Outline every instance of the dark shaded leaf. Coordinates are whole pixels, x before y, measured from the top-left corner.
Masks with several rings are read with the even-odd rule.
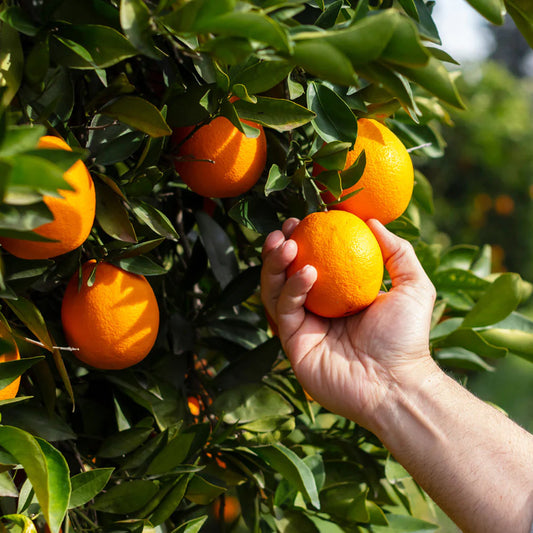
[[[92,500],[95,496],[101,492],[108,482],[114,469],[112,468],[97,468],[75,475],[71,479],[72,491],[70,496],[69,509],[71,509],[82,506]]]
[[[153,137],[160,137],[169,135],[173,132],[166,122],[161,113],[155,106],[146,100],[137,96],[126,95],[118,98],[101,109],[102,114],[109,116],[126,124]]]
[[[251,198],[243,198],[230,209],[228,213],[233,220],[247,228],[262,234],[266,234],[280,228],[280,223],[277,214],[270,205],[258,198],[253,197]]]
[[[104,493],[99,494],[96,498],[92,507],[97,510],[110,513],[119,514],[131,513],[139,510],[151,500],[156,494],[158,489],[157,484],[151,481],[143,480],[134,480],[132,481],[126,481],[120,484],[113,486]]]

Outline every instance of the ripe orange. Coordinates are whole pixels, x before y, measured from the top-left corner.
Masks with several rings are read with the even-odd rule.
[[[395,134],[388,128],[376,120],[363,118],[358,120],[358,133],[356,142],[353,149],[348,153],[345,168],[351,167],[363,149],[365,150],[366,164],[362,177],[354,186],[344,191],[342,196],[362,188],[360,192],[340,203],[332,206],[332,208],[351,212],[365,221],[371,218],[377,219],[384,224],[391,222],[400,216],[408,206],[412,195],[414,183],[414,172],[411,158],[405,147]],[[337,200],[329,191],[324,191],[322,197],[327,204]],[[316,176],[324,169],[317,164],[313,172]]]
[[[145,277],[127,272],[109,263],[98,263],[93,285],[89,288],[87,281],[96,264],[93,259],[82,266],[81,290],[78,290],[78,274],[74,275],[67,286],[62,303],[61,315],[63,327],[68,343],[80,350],[73,352],[79,359],[87,364],[100,369],[124,369],[141,361],[150,351],[156,339],[159,326],[159,311],[155,294]]]
[[[12,335],[8,328],[1,319],[0,321],[0,338],[4,339],[14,345],[14,350],[0,355],[0,363],[12,361],[20,359],[20,356],[18,348]],[[20,383],[20,376],[4,388],[0,390],[0,400],[12,399],[17,395]]]
[[[54,216],[54,220],[36,228],[34,232],[47,238],[56,240],[58,242],[42,242],[2,237],[0,242],[8,252],[20,258],[27,259],[48,259],[71,251],[79,247],[88,237],[94,222],[95,214],[95,191],[93,181],[85,164],[80,159],[65,172],[64,178],[75,190],[58,190],[63,198],[44,196],[43,200]],[[45,149],[60,149],[72,151],[70,147],[60,138],[52,136],[44,136],[39,141],[38,148]]]
[[[232,523],[238,518],[241,513],[241,508],[239,500],[237,497],[230,495],[224,495],[224,506],[223,513],[221,513],[221,498],[216,499],[213,504],[213,510],[216,520],[220,521],[223,517],[224,522],[228,524]]]
[[[305,307],[312,312],[323,317],[340,317],[355,314],[371,304],[379,293],[384,269],[381,251],[377,241],[370,229],[360,218],[347,211],[333,211],[312,213],[304,218],[295,229],[291,237],[298,245],[297,256],[286,271],[289,278],[306,265],[312,265],[317,269],[318,278],[307,296]]]
[[[200,415],[201,409],[200,403],[198,398],[194,396],[189,396],[187,399],[188,409],[192,416],[197,417]]]
[[[247,123],[261,130],[258,138],[248,138],[242,133],[225,117],[218,117],[200,128],[180,146],[178,157],[175,162],[175,167],[183,181],[195,192],[205,197],[222,198],[239,196],[253,187],[262,174],[266,161],[266,137],[263,129],[259,124]],[[178,128],[173,134],[173,143],[179,143],[192,131],[192,127]]]

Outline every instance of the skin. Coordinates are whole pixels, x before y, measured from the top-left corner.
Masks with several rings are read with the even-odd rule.
[[[367,221],[378,241],[392,282],[391,291],[380,294],[373,304],[359,314],[347,318],[324,319],[304,310],[306,296],[316,279],[316,270],[309,264],[287,280],[285,271],[297,254],[297,244],[289,238],[299,221],[289,218],[280,230],[268,235],[263,248],[263,266],[261,276],[261,293],[264,305],[277,325],[284,349],[302,386],[323,406],[358,423],[374,433],[435,501],[465,533],[529,533],[533,517],[533,437],[497,410],[474,396],[443,372],[431,357],[429,345],[430,322],[436,292],[409,243],[390,232],[376,220]]]

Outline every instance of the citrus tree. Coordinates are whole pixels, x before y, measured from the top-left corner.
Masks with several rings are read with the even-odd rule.
[[[392,129],[410,151],[415,164],[444,155],[438,125],[448,120],[448,107],[464,107],[447,64],[454,61],[440,48],[430,0],[301,0],[81,0],[3,1],[0,13],[0,135],[1,345],[4,361],[0,365],[0,505],[3,530],[34,531],[195,531],[431,531],[439,517],[408,476],[370,432],[324,409],[305,394],[295,378],[259,300],[260,254],[264,238],[287,218],[325,209],[324,189],[337,201],[345,190],[356,186],[366,165],[364,156],[345,168],[348,153],[356,141],[359,118],[377,119]],[[516,273],[492,274],[490,246],[457,245],[448,249],[421,237],[421,213],[431,215],[434,206],[430,182],[417,170],[412,200],[404,214],[387,226],[411,242],[438,291],[431,336],[432,353],[441,364],[458,373],[487,370],[491,360],[513,353],[533,360],[533,323],[518,312],[532,287]],[[471,4],[492,23],[502,24],[504,5],[530,44],[533,40],[533,14],[526,0],[471,0]],[[70,194],[78,191],[77,179],[91,180],[75,217],[59,224]],[[66,250],[54,248],[89,220],[89,234]],[[243,190],[231,185],[237,164],[249,178]],[[109,366],[110,354],[125,358],[120,366]],[[213,171],[223,157],[224,171]]]

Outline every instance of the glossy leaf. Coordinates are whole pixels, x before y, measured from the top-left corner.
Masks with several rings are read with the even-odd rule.
[[[464,105],[453,80],[450,74],[442,64],[432,56],[427,65],[419,68],[415,68],[400,66],[396,67],[399,72],[442,100],[459,109],[464,109]]]
[[[151,500],[156,494],[158,489],[156,483],[146,480],[133,480],[121,483],[110,488],[104,493],[99,494],[95,499],[92,507],[97,510],[103,511],[108,513],[119,514],[132,513],[139,510]]]
[[[139,200],[131,200],[130,204],[133,212],[139,221],[151,228],[155,233],[161,236],[175,241],[179,240],[179,235],[171,222],[165,214],[150,204]]]
[[[505,7],[520,31],[530,46],[533,47],[533,10],[529,0],[504,0]]]
[[[280,444],[256,449],[256,453],[264,460],[285,479],[303,493],[305,497],[316,509],[320,509],[320,502],[316,485],[315,479],[310,469],[304,461],[290,449]]]
[[[514,311],[520,302],[520,294],[519,290],[520,276],[516,274],[506,273],[498,277],[476,303],[476,304],[465,317],[463,323],[463,327],[476,327],[487,326],[501,321]]]
[[[125,59],[134,56],[137,51],[122,34],[109,26],[86,24],[70,24],[63,22],[58,24],[57,36],[79,45],[80,49],[87,52],[89,60],[74,52],[63,44],[57,44],[52,51],[60,63],[66,67],[83,69],[106,68],[114,65]]]
[[[505,8],[504,5],[504,0],[467,0],[469,4],[488,20],[492,23],[498,25],[502,25],[504,21]]]
[[[312,124],[317,132],[325,142],[332,142],[337,141],[348,142],[353,146],[357,136],[357,119],[346,103],[333,91],[325,85],[314,82],[311,82],[308,87],[307,94],[307,107],[317,115],[312,122]]]
[[[267,416],[282,415],[289,415],[292,411],[292,406],[279,394],[268,387],[256,384],[244,384],[226,391],[219,395],[215,400],[213,407],[216,412],[223,416],[224,421],[229,424],[250,422]]]
[[[239,200],[229,211],[229,216],[234,220],[245,227],[258,233],[265,234],[280,228],[280,222],[277,213],[267,204],[258,198],[247,198]]]
[[[23,74],[24,60],[22,48],[18,32],[5,22],[0,22],[0,88],[5,86],[5,90],[0,94],[0,111],[3,107],[7,107],[19,89]]]
[[[126,124],[153,137],[160,137],[169,135],[173,132],[166,122],[161,113],[155,106],[146,100],[137,96],[126,95],[118,98],[101,109],[102,114],[109,116]]]
[[[58,533],[67,509],[68,501],[70,494],[70,481],[68,469],[65,459],[49,444],[44,441],[35,439],[30,434],[15,427],[7,426],[0,426],[0,441],[4,449],[14,456],[18,463],[22,465],[32,485],[46,520],[50,527],[52,533]]]
[[[280,132],[288,131],[308,123],[316,116],[313,112],[298,104],[289,100],[266,97],[257,97],[257,103],[254,104],[240,100],[236,101],[234,105],[239,117],[274,129]]]
[[[235,73],[231,73],[231,80],[232,84],[241,84],[245,86],[249,94],[254,94],[264,92],[270,89],[279,83],[283,81],[292,69],[291,65],[284,61],[263,61],[254,62],[240,69]]]
[[[73,476],[71,479],[72,490],[69,503],[69,509],[80,507],[91,501],[94,497],[102,491],[108,482],[114,469],[112,468],[96,468]]]
[[[45,356],[39,356],[37,357],[26,358],[12,361],[4,361],[0,363],[0,390],[4,388],[8,385],[39,361],[43,360]]]
[[[110,188],[100,181],[95,180],[96,198],[96,219],[104,231],[110,236],[116,239],[126,242],[133,243],[137,242],[135,231],[129,219],[128,213],[121,198]]]
[[[172,514],[176,510],[183,499],[188,488],[188,485],[193,474],[189,475],[184,475],[178,479],[168,494],[164,498],[149,518],[151,524],[157,526],[165,522]]]
[[[352,85],[356,83],[357,77],[353,66],[347,55],[332,44],[328,43],[327,41],[315,39],[296,41],[291,57],[291,61],[296,65],[304,69],[311,74],[325,80],[344,85]]]
[[[142,53],[153,59],[159,59],[163,56],[155,47],[152,39],[152,35],[150,23],[150,12],[143,0],[121,0],[120,7],[120,20],[121,26],[128,40]]]

